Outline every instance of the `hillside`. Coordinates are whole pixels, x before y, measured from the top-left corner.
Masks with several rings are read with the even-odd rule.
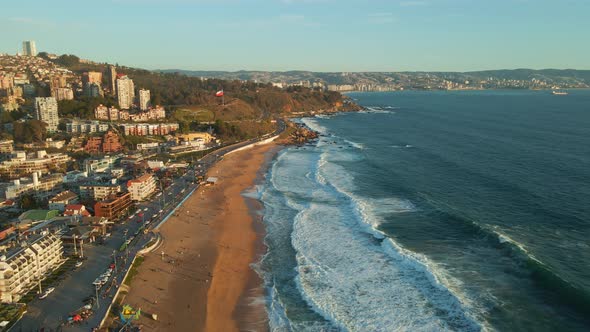
[[[213,71],[192,71],[172,69],[173,70],[163,70],[159,72],[176,73],[197,77],[228,79],[253,80],[264,83],[273,82],[281,82],[292,84],[303,82],[320,82],[326,85],[363,84],[395,84],[405,88],[423,87],[425,82],[435,82],[439,80],[447,80],[459,82],[470,80],[483,80],[498,81],[507,80],[529,82],[534,79],[544,81],[550,84],[566,87],[590,87],[590,70],[581,70],[567,69],[563,70],[555,69],[534,70],[530,69],[500,70],[495,70],[464,72],[320,72],[298,71],[273,72],[255,71],[239,71],[235,72]],[[493,84],[486,87],[496,88]]]
[[[126,74],[133,79],[135,86],[151,90],[152,103],[162,105],[172,110],[197,108],[205,110],[214,114],[213,120],[231,120],[264,119],[282,116],[289,116],[294,113],[307,112],[331,112],[352,109],[356,109],[355,105],[345,101],[346,97],[336,92],[323,91],[300,87],[295,87],[283,90],[266,83],[243,82],[238,80],[210,79],[203,79],[176,73],[162,73],[127,67],[117,67],[117,72]],[[77,74],[87,71],[106,71],[107,64],[74,62],[60,63]],[[225,94],[225,105],[221,105],[221,98],[215,97],[215,91],[224,90]]]

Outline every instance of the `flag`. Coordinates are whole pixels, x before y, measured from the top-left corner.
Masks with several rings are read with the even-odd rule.
[[[217,92],[216,92],[215,96],[218,97],[222,97],[224,96],[224,92],[225,91],[221,90]]]

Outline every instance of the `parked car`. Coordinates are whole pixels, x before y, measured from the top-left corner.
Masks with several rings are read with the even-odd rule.
[[[83,263],[83,261],[78,261],[77,263],[76,261],[75,267],[80,267]]]

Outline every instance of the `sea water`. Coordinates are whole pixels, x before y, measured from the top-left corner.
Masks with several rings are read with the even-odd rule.
[[[590,91],[573,91],[567,96],[555,96],[543,91],[485,91],[481,92],[412,92],[351,94],[367,111],[299,120],[322,135],[317,141],[303,146],[285,148],[277,157],[260,189],[260,200],[264,202],[267,252],[258,267],[268,289],[267,307],[272,331],[518,331],[590,331],[590,127]]]

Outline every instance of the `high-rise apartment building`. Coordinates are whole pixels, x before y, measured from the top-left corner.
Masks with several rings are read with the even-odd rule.
[[[142,89],[140,89],[139,92],[139,106],[142,111],[148,110],[148,109],[150,105],[150,90]]]
[[[129,109],[132,105],[135,97],[134,86],[133,80],[124,75],[117,79],[117,100],[121,109]]]
[[[51,91],[52,92],[52,96],[56,98],[56,100],[60,101],[63,100],[73,100],[74,98],[74,94],[72,89],[70,88],[65,87],[61,88],[56,88]]]
[[[116,93],[116,84],[117,74],[115,66],[109,65],[107,69],[107,76],[109,83],[108,89],[109,88],[110,89],[110,93],[113,95],[117,94]]]
[[[102,73],[100,72],[96,72],[91,71],[87,72],[82,73],[82,81],[83,85],[89,84],[96,83],[100,85],[102,82]]]
[[[37,55],[36,44],[35,46],[35,41],[24,41],[23,44],[23,55],[28,56],[35,56]]]
[[[47,123],[47,132],[53,132],[57,131],[58,126],[59,122],[58,110],[58,106],[56,98],[52,97],[36,97],[35,100],[35,115],[36,119]]]
[[[23,239],[15,246],[11,244],[8,240],[0,243],[0,247],[3,251],[0,257],[0,300],[4,303],[13,303],[17,302],[39,283],[43,276],[47,275],[58,267],[62,261],[63,249],[63,245],[61,239],[52,233],[45,231],[40,234],[36,234],[30,235]]]

